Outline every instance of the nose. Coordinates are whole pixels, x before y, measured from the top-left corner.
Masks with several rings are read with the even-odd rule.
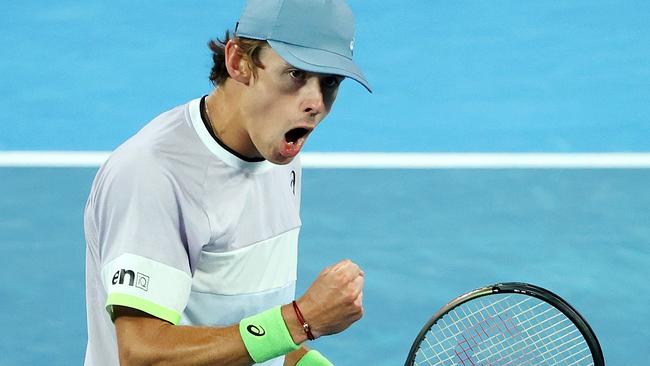
[[[309,78],[304,87],[305,92],[303,100],[301,105],[303,112],[310,114],[311,116],[315,116],[324,113],[325,105],[323,93],[321,88],[320,79],[316,76],[314,76]]]

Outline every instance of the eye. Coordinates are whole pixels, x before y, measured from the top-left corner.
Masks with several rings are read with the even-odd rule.
[[[289,75],[293,78],[299,80],[303,80],[306,76],[306,72],[301,70],[295,69],[290,71],[289,70]]]
[[[342,77],[331,75],[333,76],[327,76],[322,79],[322,83],[325,87],[329,88],[333,88],[337,87],[342,81],[343,79]]]

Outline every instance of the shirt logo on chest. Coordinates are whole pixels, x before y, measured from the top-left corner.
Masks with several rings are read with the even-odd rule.
[[[292,170],[290,175],[291,179],[290,182],[290,186],[295,197],[296,176],[296,175],[295,171]]]

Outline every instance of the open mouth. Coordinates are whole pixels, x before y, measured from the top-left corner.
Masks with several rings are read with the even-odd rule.
[[[305,128],[294,128],[286,133],[285,135],[285,139],[288,143],[292,144],[297,142],[302,138],[306,136],[306,135],[311,131]]]
[[[293,158],[299,153],[303,146],[309,134],[312,130],[308,128],[299,127],[289,130],[285,135],[285,140],[282,145],[280,154],[286,158]]]

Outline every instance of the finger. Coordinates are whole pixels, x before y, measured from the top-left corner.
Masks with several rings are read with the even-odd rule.
[[[320,276],[324,275],[332,271],[332,266],[328,266],[326,267],[321,271]]]
[[[352,281],[352,285],[357,289],[362,290],[365,282],[365,278],[360,276],[358,276]]]
[[[352,297],[356,299],[362,292],[363,291],[364,281],[363,277],[358,277],[349,285],[352,292]]]
[[[359,294],[359,296],[355,299],[354,304],[355,306],[362,307],[363,305],[363,292],[362,290]]]
[[[362,271],[359,266],[355,263],[351,261],[347,261],[347,262],[343,264],[339,267],[337,271],[343,271],[351,274],[354,276],[359,276]]]
[[[344,259],[332,266],[332,271],[338,271],[343,269],[349,265],[354,263],[349,259]]]
[[[344,267],[345,269],[350,271],[356,276],[364,276],[365,274],[363,270],[361,269],[359,265],[351,261],[349,261]]]
[[[341,268],[335,273],[341,283],[349,283],[363,277],[359,275],[360,273],[358,267],[353,263],[349,265]]]

